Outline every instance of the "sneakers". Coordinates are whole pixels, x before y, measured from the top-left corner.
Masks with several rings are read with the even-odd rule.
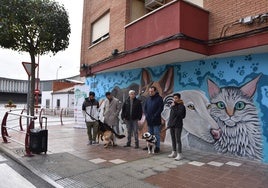
[[[138,149],[140,147],[136,145],[134,148],[134,149]]]
[[[182,159],[183,159],[182,155],[179,153],[178,153],[176,158],[174,159],[177,161],[181,160]]]
[[[88,144],[86,145],[92,145],[92,141],[88,141]]]
[[[95,141],[92,141],[93,146],[94,145],[97,145],[99,143]]]
[[[167,156],[170,158],[175,158],[177,153],[175,152],[177,151],[171,151],[173,152],[169,155]]]
[[[126,144],[126,145],[123,146],[125,147],[131,147],[130,144]]]

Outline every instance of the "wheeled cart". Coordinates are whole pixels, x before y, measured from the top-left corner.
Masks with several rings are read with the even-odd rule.
[[[48,138],[47,121],[47,117],[42,117],[42,123],[44,122],[43,119],[45,119],[45,129],[31,129],[30,132],[30,147],[29,147],[31,152],[34,153],[39,154],[43,152],[46,154],[47,150],[48,142]]]

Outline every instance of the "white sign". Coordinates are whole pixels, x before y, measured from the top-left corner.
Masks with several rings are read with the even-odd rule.
[[[74,93],[75,97],[74,106],[74,112],[75,124],[75,128],[86,128],[85,120],[84,116],[82,112],[82,105],[86,97],[88,97],[90,89],[89,86],[85,85],[78,85],[74,86]]]

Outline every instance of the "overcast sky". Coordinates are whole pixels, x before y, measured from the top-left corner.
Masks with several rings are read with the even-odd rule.
[[[39,78],[42,80],[51,80],[56,79],[57,75],[59,79],[79,75],[80,60],[81,38],[82,20],[83,0],[54,0],[62,4],[63,4],[69,15],[69,19],[71,26],[71,33],[69,41],[70,43],[68,48],[64,51],[59,51],[54,57],[51,53],[45,56],[40,56],[39,63],[40,61],[39,74]],[[0,62],[1,66],[0,71],[0,77],[28,80],[28,76],[21,62],[30,62],[30,55],[27,53],[21,53],[1,48],[0,49]]]

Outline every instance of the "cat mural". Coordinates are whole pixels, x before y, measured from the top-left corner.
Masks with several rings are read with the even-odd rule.
[[[229,153],[237,156],[246,157],[253,159],[262,159],[262,140],[260,120],[259,120],[256,107],[253,101],[253,97],[255,93],[257,84],[261,76],[260,74],[259,76],[240,87],[230,86],[224,87],[220,87],[212,81],[213,80],[208,79],[208,90],[210,98],[211,105],[211,109],[210,113],[213,119],[215,120],[222,131],[221,137],[216,141],[215,145],[215,149],[223,153]]]
[[[184,123],[181,137],[182,143],[184,148],[195,148],[204,151],[215,151],[214,144],[218,138],[219,139],[221,132],[217,124],[214,120],[210,115],[210,109],[211,105],[208,99],[203,91],[195,90],[184,90],[179,92],[186,108],[186,116],[182,123]],[[166,125],[168,123],[169,117],[171,104],[173,103],[173,94],[168,94],[164,99],[164,109],[161,115],[164,120]],[[170,132],[168,129],[166,132],[165,143],[171,144],[171,139]]]

